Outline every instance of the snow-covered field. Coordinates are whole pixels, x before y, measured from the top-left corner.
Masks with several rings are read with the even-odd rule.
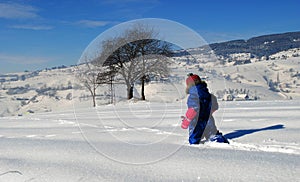
[[[28,114],[21,117],[0,117],[0,181],[7,182],[11,181],[15,182],[72,181],[200,181],[300,181],[300,137],[299,133],[300,125],[300,100],[289,100],[287,101],[220,102],[220,110],[215,113],[218,128],[230,139],[231,144],[209,143],[197,146],[190,146],[187,142],[187,131],[180,128],[180,117],[185,111],[185,103],[180,101],[171,103],[147,102],[121,102],[116,105],[99,106],[95,109],[87,108],[83,109],[75,106],[73,110],[68,110],[43,113]]]

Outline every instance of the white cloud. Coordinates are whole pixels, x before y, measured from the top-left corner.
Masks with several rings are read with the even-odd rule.
[[[101,27],[106,25],[110,23],[106,21],[102,21],[88,20],[79,20],[81,21],[77,21],[76,24],[82,26],[93,28],[94,27]]]
[[[0,3],[0,18],[13,19],[28,19],[40,17],[37,14],[38,9],[34,7],[29,5],[25,5],[14,3]]]
[[[24,65],[39,64],[43,64],[50,61],[49,59],[40,57],[21,56],[12,55],[2,54],[0,52],[0,63],[6,63],[15,64]]]
[[[16,29],[21,29],[36,30],[50,30],[54,28],[52,26],[36,25],[13,25],[8,27]]]

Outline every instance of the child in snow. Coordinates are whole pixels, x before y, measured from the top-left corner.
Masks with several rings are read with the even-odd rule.
[[[214,119],[212,116],[213,112],[219,108],[217,102],[216,97],[209,93],[206,83],[200,79],[201,78],[197,75],[190,73],[186,81],[186,93],[189,94],[187,101],[188,110],[187,110],[186,114],[183,118],[181,128],[185,129],[189,128],[189,144],[199,144],[204,137],[208,140],[215,140],[219,142],[227,142],[227,141],[217,129],[215,125]]]

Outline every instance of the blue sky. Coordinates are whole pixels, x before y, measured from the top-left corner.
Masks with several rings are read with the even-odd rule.
[[[145,18],[160,18],[172,20],[182,24],[194,30],[208,42],[211,43],[239,39],[247,39],[251,37],[267,34],[280,33],[295,31],[300,31],[300,2],[296,0],[280,0],[274,1],[252,0],[199,0],[183,1],[175,0],[171,1],[163,0],[16,0],[12,1],[0,0],[0,74],[4,73],[28,70],[33,70],[56,66],[64,65],[68,66],[77,63],[82,53],[92,40],[106,30],[120,23],[136,19]]]

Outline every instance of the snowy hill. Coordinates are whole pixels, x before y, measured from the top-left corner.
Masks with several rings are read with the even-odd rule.
[[[175,58],[179,66],[185,67],[184,72],[192,72],[197,73],[208,82],[208,84],[212,92],[216,94],[221,99],[226,94],[248,94],[253,98],[265,100],[296,99],[300,98],[299,81],[300,57],[292,57],[286,56],[287,58],[283,59],[267,60],[255,62],[248,64],[243,64],[237,65],[233,63],[229,63],[225,65],[219,64],[219,62],[206,62],[204,57],[200,58],[201,62],[199,63],[188,63],[189,58],[181,57]],[[276,54],[281,54],[290,55],[281,52]],[[243,91],[235,91],[238,89]]]
[[[174,57],[174,63],[171,67],[173,72],[168,80],[152,81],[146,85],[146,97],[148,101],[165,102],[177,102],[185,98],[184,90],[186,74],[190,72],[197,73],[208,82],[209,87],[212,92],[222,99],[224,95],[229,93],[234,95],[246,93],[252,99],[267,100],[300,99],[300,83],[299,78],[300,62],[298,57],[290,57],[288,56],[291,51],[285,51],[274,55],[275,60],[268,60],[239,65],[228,64],[225,66],[218,64],[218,62],[192,62],[186,57]],[[36,72],[30,77],[28,72],[6,75],[6,79],[14,79],[1,82],[0,89],[0,100],[1,104],[0,113],[1,116],[14,115],[22,115],[33,112],[46,112],[65,109],[72,109],[73,104],[80,105],[84,107],[90,106],[92,101],[89,93],[82,85],[75,76],[73,67],[71,67],[62,69],[46,70]],[[104,85],[98,88],[97,105],[107,104],[110,102],[110,93],[108,85]],[[126,100],[126,90],[125,85],[115,85],[116,94],[116,102]],[[134,94],[136,98],[140,98],[140,85],[136,84]],[[279,55],[286,55],[285,59],[278,59]]]

